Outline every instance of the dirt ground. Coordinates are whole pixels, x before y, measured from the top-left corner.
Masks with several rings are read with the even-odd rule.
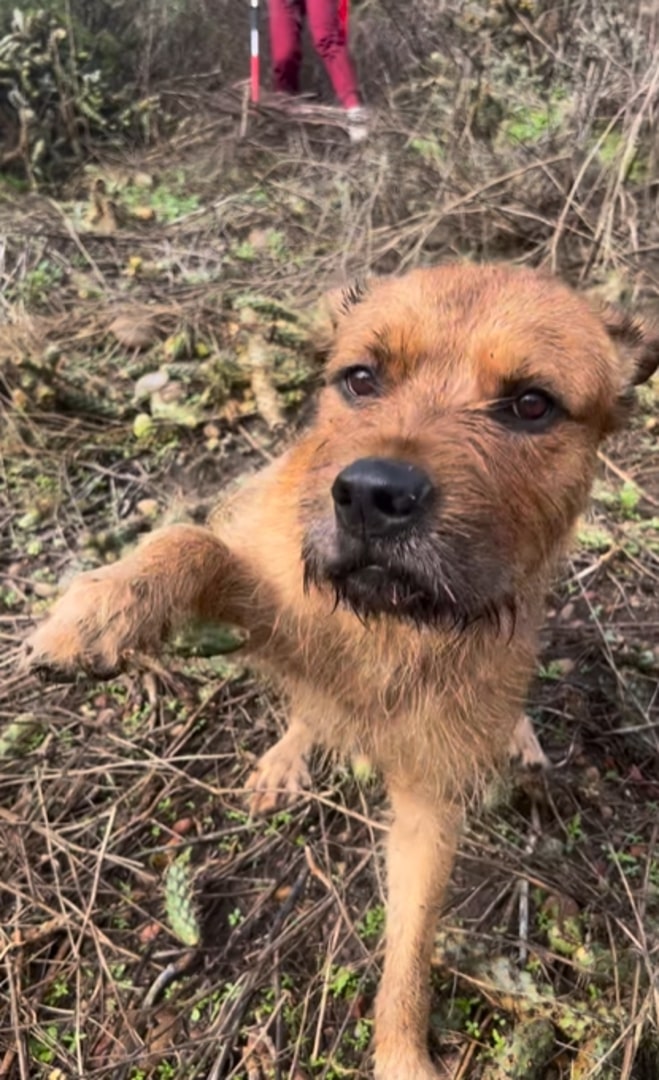
[[[3,188],[0,353],[0,973],[0,1079],[5,1080],[224,1078],[300,1080],[368,1077],[373,994],[381,961],[384,889],[380,848],[388,817],[378,780],[345,762],[314,761],[314,790],[267,821],[248,820],[243,788],[252,764],[282,730],[283,716],[274,695],[243,668],[235,636],[177,642],[171,657],[108,683],[41,684],[16,668],[20,641],[72,573],[111,561],[155,525],[176,519],[202,520],[221,488],[272,458],[306,417],[322,357],[323,329],[313,304],[326,287],[366,269],[386,272],[447,257],[503,257],[553,268],[602,298],[650,307],[658,305],[656,190],[651,161],[634,174],[626,152],[655,107],[655,66],[636,70],[636,112],[629,104],[612,158],[573,156],[574,120],[503,145],[484,142],[455,107],[448,127],[441,99],[432,123],[415,112],[413,85],[377,110],[371,142],[353,151],[332,112],[321,108],[283,117],[268,108],[246,117],[242,91],[198,97],[172,141],[139,154],[104,155],[53,195]],[[431,1049],[455,1080],[655,1079],[659,1074],[659,764],[659,480],[657,382],[641,391],[632,428],[606,445],[592,506],[549,604],[542,658],[529,705],[552,769],[545,776],[511,775],[469,824],[437,943]]]

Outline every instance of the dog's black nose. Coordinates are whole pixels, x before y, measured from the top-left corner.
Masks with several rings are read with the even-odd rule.
[[[334,481],[332,491],[338,524],[350,532],[363,536],[384,537],[403,530],[415,523],[427,508],[433,496],[433,486],[428,476],[421,469],[404,461],[370,457],[357,460],[341,472]]]

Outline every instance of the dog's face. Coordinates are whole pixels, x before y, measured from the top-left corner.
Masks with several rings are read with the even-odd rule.
[[[659,359],[659,341],[616,313],[595,313],[587,302],[557,282],[530,271],[457,265],[413,272],[404,278],[375,280],[363,290],[346,292],[338,305],[335,340],[316,419],[296,458],[306,582],[311,585],[330,588],[362,617],[386,614],[428,623],[449,620],[460,623],[502,613],[537,584],[542,590],[544,569],[559,552],[588,496],[600,439],[617,424],[634,384],[649,378]]]

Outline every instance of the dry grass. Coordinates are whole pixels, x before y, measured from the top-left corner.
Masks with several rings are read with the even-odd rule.
[[[383,893],[378,847],[387,818],[378,784],[331,763],[316,762],[314,792],[268,823],[247,821],[242,790],[251,765],[283,724],[276,701],[243,672],[235,656],[201,660],[182,657],[105,685],[42,686],[15,671],[15,649],[70,572],[114,558],[157,520],[203,515],[217,488],[276,453],[288,433],[263,422],[273,403],[294,423],[315,377],[316,355],[300,312],[328,283],[365,270],[388,271],[449,256],[502,257],[551,266],[613,300],[656,302],[655,126],[659,75],[655,16],[608,3],[557,8],[558,21],[520,7],[498,27],[475,4],[476,30],[456,24],[454,4],[415,3],[416,20],[402,20],[396,4],[363,4],[354,37],[378,95],[373,139],[353,152],[332,110],[307,105],[296,117],[272,109],[246,114],[243,88],[215,90],[201,79],[170,82],[168,92],[182,122],[168,145],[96,164],[57,197],[7,195],[0,209],[1,256],[0,639],[0,1078],[190,1078],[366,1078],[372,992],[377,976]],[[461,1079],[654,1080],[658,1073],[657,929],[659,922],[657,676],[659,668],[657,398],[649,389],[632,431],[608,448],[592,513],[551,609],[532,709],[554,767],[546,782],[527,777],[473,822],[465,841],[438,950],[433,1049]],[[166,908],[168,872],[180,865],[201,939],[193,946],[176,939]],[[252,332],[271,352],[270,395],[257,391],[247,356]],[[382,76],[402,42],[419,73],[395,84]],[[89,185],[101,174],[106,184],[101,220]],[[117,316],[147,335],[134,345]],[[168,381],[145,384],[139,380],[164,368]]]

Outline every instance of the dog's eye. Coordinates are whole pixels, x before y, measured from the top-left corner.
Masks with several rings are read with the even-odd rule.
[[[536,390],[527,390],[512,402],[512,411],[518,419],[527,423],[532,423],[546,420],[553,410],[554,404],[551,398],[544,391]]]
[[[539,434],[545,431],[554,423],[567,415],[566,410],[549,392],[539,388],[510,386],[502,388],[502,396],[493,403],[490,411],[493,418],[512,430],[532,434]]]
[[[356,366],[346,370],[343,374],[342,378],[343,384],[349,396],[354,397],[372,397],[377,395],[379,390],[377,378],[375,373],[371,368],[364,366]]]

